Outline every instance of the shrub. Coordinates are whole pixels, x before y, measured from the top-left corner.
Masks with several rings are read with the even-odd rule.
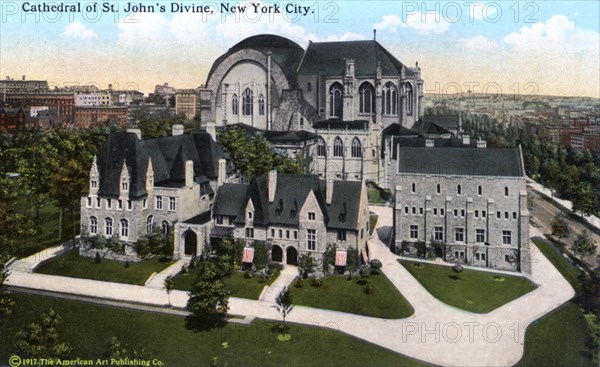
[[[378,269],[382,268],[383,265],[380,260],[376,259],[374,259],[370,261],[370,267],[374,270],[378,271]]]
[[[460,273],[464,271],[462,270],[464,270],[462,265],[460,264],[455,264],[452,268],[453,271],[457,273]]]
[[[244,273],[244,277],[245,279],[249,279],[253,278],[253,274],[249,271],[247,269]]]
[[[253,246],[255,250],[253,262],[257,269],[264,269],[269,262],[269,248],[264,242],[254,241]]]
[[[184,275],[188,274],[189,270],[188,267],[184,266],[182,266],[181,269],[181,274]]]
[[[323,286],[324,282],[322,278],[321,278],[318,277],[313,279],[312,284],[313,286],[318,288]]]
[[[304,284],[304,281],[302,277],[299,277],[296,281],[295,283],[295,287],[298,288],[303,288]]]
[[[96,252],[95,258],[95,262],[96,264],[100,264],[102,262],[102,258],[98,252]]]
[[[309,255],[303,254],[300,258],[298,263],[298,267],[302,269],[304,277],[307,278],[309,274],[313,273],[315,270],[316,265],[317,265],[315,260]]]
[[[372,284],[369,283],[365,286],[365,290],[364,290],[367,295],[373,295],[375,290],[374,286]]]
[[[261,274],[258,278],[258,283],[262,284],[267,282],[267,277],[265,275]]]

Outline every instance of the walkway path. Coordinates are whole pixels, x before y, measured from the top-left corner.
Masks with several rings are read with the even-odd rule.
[[[527,178],[527,185],[532,188],[536,191],[550,198],[555,202],[561,205],[571,211],[573,206],[571,201],[557,198],[552,194],[551,190],[538,183],[531,178]],[[600,229],[600,220],[597,216],[593,215],[587,216],[587,215],[583,217],[588,223],[597,228]]]
[[[186,260],[180,259],[159,273],[155,273],[149,278],[145,284],[146,287],[150,287],[159,289],[163,289],[165,281],[169,276],[173,277],[179,273],[184,265],[186,265]]]
[[[440,365],[459,366],[507,366],[516,364],[522,356],[525,330],[529,324],[573,297],[575,292],[561,275],[539,251],[532,251],[532,279],[540,285],[537,289],[487,314],[475,314],[454,308],[445,304],[434,297],[397,262],[397,258],[379,240],[375,232],[369,243],[372,257],[382,260],[384,273],[414,307],[415,314],[402,320],[387,320],[301,306],[296,306],[288,318],[290,322],[331,328],[417,359]],[[168,299],[165,291],[154,288],[77,279],[14,271],[7,280],[7,285],[135,303],[159,306],[167,305]],[[256,317],[269,320],[280,320],[280,316],[269,301],[230,298],[230,314],[250,317]],[[174,307],[184,308],[188,298],[187,292],[173,291],[170,296]],[[378,226],[391,225],[391,208],[371,208],[380,215]]]
[[[52,258],[72,249],[72,243],[73,242],[69,241],[64,243],[44,250],[28,257],[23,259],[15,259],[9,263],[7,269],[10,271],[16,270],[17,271],[23,271],[31,273],[40,263],[44,261]]]
[[[278,278],[271,285],[266,287],[263,291],[260,297],[260,301],[272,302],[274,303],[277,297],[281,292],[284,288],[289,286],[299,274],[298,267],[290,265],[285,265]]]

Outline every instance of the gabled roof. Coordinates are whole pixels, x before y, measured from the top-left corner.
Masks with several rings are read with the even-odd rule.
[[[287,226],[298,226],[299,220],[299,212],[312,191],[325,217],[325,222],[328,228],[357,229],[358,208],[359,209],[362,182],[338,181],[333,182],[332,204],[327,206],[325,197],[326,191],[325,182],[314,175],[299,175],[277,174],[277,185],[274,199],[271,204],[268,199],[268,173],[258,177],[249,184],[224,184],[221,188],[214,204],[214,215],[232,216],[236,214],[235,224],[245,224],[245,210],[250,199],[254,207],[253,224],[260,226],[278,225]]]
[[[422,148],[426,147],[427,141],[433,141],[433,147],[429,147],[429,149],[446,148],[477,148],[477,139],[470,139],[469,144],[465,146],[463,139],[459,138],[430,138],[420,137],[418,138],[400,139],[396,139],[392,140],[393,147],[391,159],[397,159],[397,147],[409,147]],[[478,149],[484,149],[483,147]]]
[[[400,76],[403,66],[401,62],[397,59],[375,40],[363,40],[361,41],[329,42],[311,42],[308,47],[298,71],[299,75],[319,74],[320,73],[325,76],[339,76],[343,75],[345,68],[345,63],[344,59],[351,59],[355,60],[355,76],[372,76],[376,74],[378,64],[381,64],[382,75],[387,76]]]
[[[452,148],[444,147],[440,148],[414,147],[400,147],[398,167],[400,173],[457,176],[493,176],[516,177],[524,177],[520,155],[518,148],[505,148],[501,149],[485,148]]]
[[[191,159],[194,163],[194,178],[198,182],[216,178],[218,173],[218,159],[228,159],[228,155],[206,132],[198,132],[187,135],[173,136],[156,139],[140,140],[134,132],[117,132],[111,134],[98,157],[97,164],[100,176],[99,189],[99,195],[110,197],[119,197],[120,176],[124,161],[131,177],[130,190],[130,198],[137,198],[147,195],[146,188],[146,175],[149,160],[151,159],[154,173],[155,186],[159,186],[163,183],[170,187],[180,187],[185,180],[185,162]]]
[[[426,123],[432,123],[438,125],[439,127],[451,130],[451,129],[458,130],[460,129],[460,115],[424,115],[419,119]]]
[[[424,135],[445,135],[452,134],[452,132],[445,128],[432,121],[420,119],[412,126],[411,130],[417,133]]]
[[[398,123],[394,123],[382,130],[382,136],[387,136],[394,135],[392,136],[413,137],[422,137],[418,132],[407,128]]]

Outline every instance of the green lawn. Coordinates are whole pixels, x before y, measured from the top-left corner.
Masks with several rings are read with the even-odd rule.
[[[223,328],[208,331],[196,332],[186,329],[184,318],[126,310],[70,301],[53,299],[44,297],[15,294],[17,306],[13,315],[7,318],[0,334],[0,364],[6,364],[14,350],[15,334],[29,323],[38,321],[41,313],[48,311],[50,307],[54,308],[64,321],[60,329],[61,337],[73,347],[72,357],[87,359],[106,358],[109,340],[114,336],[139,352],[143,348],[150,360],[155,358],[170,366],[210,366],[214,356],[231,366],[317,366],[422,366],[426,365],[377,346],[359,340],[348,335],[331,330],[297,325],[291,325],[292,340],[285,342],[278,341],[273,330],[277,323],[257,320],[250,325],[229,324]],[[227,341],[227,349],[222,345]]]
[[[244,273],[236,271],[229,276],[224,278],[224,283],[230,290],[233,297],[245,298],[258,300],[264,286],[269,285],[276,280],[277,276],[273,276],[264,283],[260,283],[257,277],[249,279],[244,278]],[[180,274],[174,278],[175,289],[187,291],[191,290],[197,277],[197,273],[195,271],[191,271],[186,274]]]
[[[451,267],[437,265],[425,264],[398,260],[433,296],[450,305],[468,311],[478,313],[487,313],[535,289],[535,285],[526,278],[515,276],[500,275],[466,269],[460,274],[455,273]]]
[[[546,240],[537,238],[533,240],[534,243],[540,251],[554,266],[570,284],[578,295],[581,291],[581,286],[578,277],[579,274],[577,269],[567,260],[564,257],[560,251],[554,248]]]
[[[366,286],[361,284],[361,279],[355,276],[350,282],[346,276],[329,276],[324,279],[324,284],[321,288],[313,287],[310,279],[305,279],[303,288],[290,287],[294,304],[326,309],[387,319],[396,319],[408,317],[414,313],[414,309],[386,277],[382,274],[372,274],[367,281],[375,287],[374,295],[367,295],[364,290]]]
[[[586,339],[590,333],[582,312],[576,304],[570,302],[533,323],[526,331],[525,351],[522,360],[516,365],[520,367],[557,366],[574,367],[594,366],[590,350],[586,346]]]
[[[95,264],[95,259],[80,256],[76,250],[67,253],[59,257],[51,259],[41,264],[35,271],[38,273],[88,279],[129,284],[144,285],[153,272],[160,272],[172,264],[171,260],[164,261],[158,257],[151,258],[138,263],[132,263],[128,266],[122,262],[105,259],[99,264]]]

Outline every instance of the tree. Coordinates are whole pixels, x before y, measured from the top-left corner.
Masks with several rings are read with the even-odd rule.
[[[276,305],[274,306],[281,315],[284,323],[283,328],[281,328],[281,334],[288,337],[285,339],[289,340],[288,332],[289,330],[286,323],[286,317],[291,313],[294,308],[292,297],[288,287],[285,287],[279,294],[276,299]]]
[[[140,353],[135,348],[131,351],[128,350],[127,345],[124,345],[117,337],[113,336],[108,344],[108,350],[106,354],[109,359],[120,360],[128,359],[131,360],[138,360],[147,359],[150,357],[143,347]]]
[[[0,320],[6,316],[12,315],[12,309],[14,308],[15,304],[11,296],[11,292],[6,289],[4,282],[9,274],[7,271],[2,270],[0,273]],[[8,257],[0,255],[0,269],[4,269],[4,265]]]
[[[167,276],[164,282],[164,289],[165,289],[168,296],[168,306],[171,307],[170,295],[174,288],[174,283],[173,279],[171,275],[170,275],[168,276]]]
[[[596,194],[593,187],[587,182],[579,182],[574,188],[571,195],[572,196],[573,210],[575,212],[580,212],[582,216],[585,215],[590,215],[594,213],[596,208]]]
[[[304,254],[299,257],[298,266],[302,271],[303,272],[303,276],[306,280],[307,276],[312,273],[315,271],[316,263],[314,259],[309,255],[305,254]]]
[[[574,243],[572,248],[575,253],[576,254],[583,257],[591,255],[596,252],[596,244],[592,240],[589,235],[587,231],[585,231],[579,235]]]
[[[552,235],[560,239],[568,237],[570,232],[569,228],[565,220],[563,215],[559,213],[554,218],[551,224],[552,231]]]
[[[215,265],[210,262],[204,262],[200,264],[198,280],[191,291],[187,304],[187,308],[196,320],[201,322],[203,326],[208,327],[219,325],[224,321],[229,308],[228,301],[230,293],[221,280]]]
[[[71,351],[71,347],[66,343],[60,341],[59,329],[61,324],[61,318],[52,308],[49,312],[42,315],[40,323],[31,323],[24,330],[17,333],[18,340],[15,345],[17,353],[22,357],[31,358],[62,358],[67,356]]]

